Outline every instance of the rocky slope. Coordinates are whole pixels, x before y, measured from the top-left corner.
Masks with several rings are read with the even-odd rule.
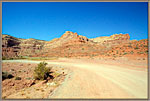
[[[121,34],[116,34],[109,36],[111,37],[105,36],[107,37],[103,36],[105,37],[100,37],[89,39],[92,40],[95,42],[101,42],[99,43],[107,42],[114,41],[114,40],[119,42],[120,41],[126,41],[130,39],[130,38],[129,34],[123,34],[119,33]]]
[[[45,42],[45,41],[38,40],[34,39],[30,38],[32,39],[22,39],[13,37],[9,35],[2,35],[2,56],[6,58],[13,58],[21,56],[30,56],[40,51],[41,49],[42,51],[43,46]]]
[[[132,56],[132,59],[134,54],[134,57],[138,57],[136,56],[140,57],[144,57],[148,55],[148,39],[142,39],[144,40],[134,41],[136,40],[130,41],[128,42],[130,43],[126,43],[119,45],[118,45],[114,47],[111,47],[113,48],[108,51],[104,53],[106,54],[102,54],[105,56],[118,57],[127,56],[131,58]]]
[[[94,42],[104,45],[108,47],[110,47],[124,43],[128,43],[130,41],[130,37],[129,34],[113,34],[115,35],[111,35],[110,37],[106,36],[108,37],[100,37],[89,39],[92,40]]]
[[[130,41],[130,37],[129,34],[115,34],[109,37],[99,37],[91,39],[88,39],[87,37],[68,31],[66,31],[60,38],[56,38],[50,41],[46,41],[33,39],[23,39],[17,38],[7,35],[2,35],[2,54],[3,58],[15,58],[23,56],[42,57],[87,57],[100,56],[107,53],[111,53],[108,51],[111,51],[115,47],[124,47],[123,44],[128,44],[131,42],[133,45],[134,45],[142,41],[136,41],[136,40],[132,42]],[[146,47],[147,43],[146,42],[144,43],[145,47],[145,51],[148,51],[148,48]],[[144,46],[139,46],[139,47],[143,47]],[[140,52],[140,49],[144,49],[142,48],[139,49]]]

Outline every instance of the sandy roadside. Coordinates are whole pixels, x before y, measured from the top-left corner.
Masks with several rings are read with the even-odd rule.
[[[52,98],[147,98],[147,69],[145,68],[137,69],[132,69],[132,66],[129,66],[129,64],[127,69],[126,67],[128,66],[124,65],[118,65],[102,64],[98,62],[93,62],[95,63],[79,60],[81,61],[69,60],[64,60],[61,64],[70,66],[74,72],[74,73],[70,79],[51,96],[49,97]],[[133,67],[135,68],[137,66]]]

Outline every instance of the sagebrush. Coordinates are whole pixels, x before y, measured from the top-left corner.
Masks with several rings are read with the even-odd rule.
[[[34,79],[39,80],[44,80],[48,78],[46,77],[48,77],[50,72],[52,68],[50,67],[46,67],[47,63],[43,62],[40,62],[36,68],[35,66],[34,75]]]

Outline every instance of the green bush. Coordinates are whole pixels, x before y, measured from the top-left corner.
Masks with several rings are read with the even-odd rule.
[[[126,52],[122,55],[126,55],[128,53]]]
[[[133,54],[135,52],[132,51],[129,53]]]
[[[144,54],[144,52],[138,52],[138,54]]]
[[[14,60],[16,58],[14,58],[10,57],[12,58],[7,58],[7,60]]]
[[[21,77],[15,77],[15,80],[21,80]]]
[[[39,80],[43,80],[47,79],[48,75],[49,77],[49,73],[51,69],[51,68],[46,67],[47,63],[43,62],[40,62],[36,68],[35,66],[34,75],[34,79]]]
[[[116,54],[118,54],[118,50],[117,49]]]
[[[32,80],[34,78],[29,77],[25,78],[28,80]]]

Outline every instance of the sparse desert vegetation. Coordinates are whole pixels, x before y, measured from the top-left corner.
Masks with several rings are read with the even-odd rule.
[[[29,98],[27,99],[34,98],[47,98],[49,94],[59,85],[60,85],[65,78],[67,71],[66,73],[66,69],[64,70],[63,70],[58,66],[51,66],[53,65],[49,66],[54,68],[49,68],[45,66],[48,65],[46,62],[42,62],[38,64],[28,63],[11,63],[7,62],[2,64],[2,68],[4,72],[2,72],[3,81],[2,84],[2,97],[3,99],[16,98]],[[39,94],[43,94],[43,96],[39,96]],[[49,78],[47,77],[48,75],[49,77]],[[36,89],[38,88],[39,90]],[[49,92],[50,90],[51,92]],[[29,92],[31,93],[28,93]]]
[[[3,99],[16,98],[28,99],[37,98],[57,98],[77,97],[75,98],[83,97],[82,94],[87,98],[89,97],[96,98],[102,97],[103,98],[109,98],[108,94],[112,98],[116,98],[116,95],[120,94],[119,97],[135,98],[140,97],[144,98],[147,96],[146,85],[147,75],[146,74],[148,57],[147,59],[148,51],[148,41],[147,39],[136,41],[138,40],[130,40],[129,34],[116,34],[109,37],[100,37],[92,39],[88,39],[88,38],[69,31],[66,31],[61,37],[51,41],[45,41],[33,39],[21,39],[17,38],[7,35],[3,35],[3,52],[2,57],[3,61],[2,70],[3,68],[2,95]],[[142,85],[145,85],[144,87],[140,85],[141,81],[141,77],[145,79],[142,81]],[[10,40],[15,44],[8,45]],[[109,94],[102,93],[107,90]],[[126,93],[127,90],[130,89],[130,93]],[[136,86],[132,87],[134,83]],[[124,84],[124,87],[120,86]],[[129,81],[133,83],[129,83]],[[106,87],[105,85],[109,85]],[[113,84],[113,88],[111,87]],[[132,92],[134,95],[133,97]]]
[[[122,99],[127,99],[131,100],[136,99],[148,99],[149,90],[148,83],[148,59],[149,52],[148,21],[149,16],[148,12],[149,2],[85,2],[29,2],[8,2],[12,0],[1,0],[2,10],[2,14],[3,19],[0,19],[0,23],[2,23],[1,41],[2,49],[2,83],[2,99],[8,100],[21,99],[38,100],[81,99]]]

